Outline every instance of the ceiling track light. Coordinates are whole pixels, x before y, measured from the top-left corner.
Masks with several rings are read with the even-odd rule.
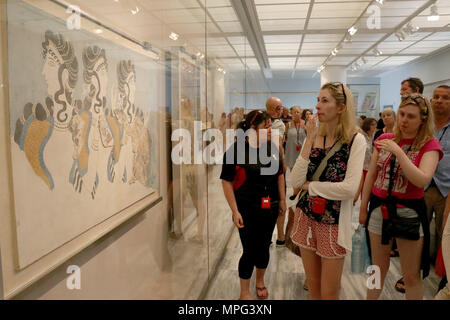
[[[131,13],[134,15],[137,15],[135,14],[139,13],[140,10],[139,7],[136,6],[135,9],[131,9]]]
[[[325,66],[324,65],[320,65],[322,66],[318,67],[317,72],[320,73],[325,69]]]
[[[350,36],[352,36],[359,30],[354,26],[352,26],[352,27],[348,29],[348,32]]]
[[[178,40],[179,36],[179,35],[173,32],[171,32],[171,34],[169,36],[170,39],[174,41]]]
[[[398,29],[395,33],[396,38],[397,36],[398,41],[403,41],[405,39],[405,35],[403,31],[399,30]]]
[[[421,28],[417,26],[412,25],[410,22],[405,26],[404,26],[402,30],[408,35],[410,35],[415,33]]]
[[[375,0],[378,4],[383,5],[384,1],[385,0]]]
[[[374,55],[376,56],[380,56],[382,53],[378,48],[374,48],[373,51]]]
[[[439,19],[438,9],[436,5],[437,4],[433,4],[430,8],[430,14],[427,18],[428,21],[438,21]]]

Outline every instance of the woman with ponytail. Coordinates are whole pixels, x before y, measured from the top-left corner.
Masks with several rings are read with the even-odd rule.
[[[261,299],[268,299],[269,293],[264,283],[264,276],[269,260],[269,249],[274,228],[279,214],[284,213],[286,208],[284,175],[278,147],[270,140],[270,116],[264,111],[255,110],[249,113],[238,126],[236,142],[225,152],[221,176],[224,193],[231,210],[233,222],[238,229],[243,249],[238,268],[241,288],[240,299],[253,299],[250,293],[250,279],[256,266],[256,296]]]

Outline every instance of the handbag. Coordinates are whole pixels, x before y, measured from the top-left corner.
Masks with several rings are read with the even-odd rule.
[[[386,200],[386,204],[388,213],[388,219],[383,219],[383,231],[388,233],[389,237],[396,237],[409,240],[420,240],[420,220],[419,216],[412,218],[405,218],[398,216],[397,211],[397,198],[391,195],[396,172],[395,171],[395,165],[396,159],[395,155],[392,155],[390,165],[390,174],[389,181],[388,196]]]

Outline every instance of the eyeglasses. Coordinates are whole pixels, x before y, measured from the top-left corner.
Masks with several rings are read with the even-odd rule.
[[[283,109],[285,107],[281,106],[278,106],[274,109],[277,111],[279,111]]]

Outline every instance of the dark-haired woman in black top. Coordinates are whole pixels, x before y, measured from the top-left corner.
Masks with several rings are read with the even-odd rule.
[[[268,298],[269,293],[264,283],[264,276],[269,260],[269,249],[274,228],[279,214],[285,212],[286,208],[284,175],[279,153],[279,147],[272,143],[270,137],[270,117],[266,112],[256,110],[249,113],[239,127],[242,131],[238,132],[238,139],[225,153],[221,176],[224,193],[232,212],[233,221],[239,231],[243,252],[238,265],[241,290],[239,299],[253,299],[250,293],[250,278],[256,266],[256,294],[258,298],[264,299]],[[243,132],[248,132],[248,138],[244,138]]]

